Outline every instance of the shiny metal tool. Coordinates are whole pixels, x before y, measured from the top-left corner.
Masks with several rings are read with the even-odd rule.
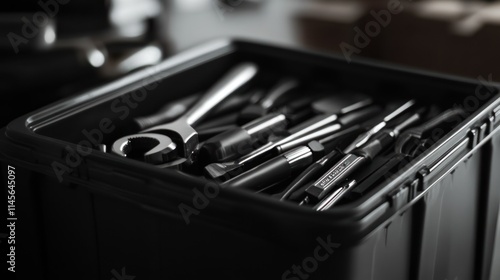
[[[442,133],[448,132],[452,129],[454,125],[458,125],[455,120],[460,120],[466,113],[464,109],[458,107],[453,109],[448,110],[433,118],[429,121],[417,127],[408,130],[402,133],[396,142],[395,151],[401,154],[414,157],[420,152],[422,152],[426,148],[439,140],[440,139],[430,139],[437,136],[443,136]],[[440,134],[436,134],[436,132],[441,132]],[[441,131],[437,131],[440,127]]]
[[[178,118],[189,110],[196,101],[200,99],[202,95],[201,93],[197,93],[173,101],[168,103],[162,107],[156,112],[150,115],[137,117],[133,121],[134,127],[132,131],[141,131],[164,123],[171,122]],[[242,94],[234,95],[228,98],[223,102],[211,111],[209,116],[203,121],[206,123],[208,119],[214,118],[215,116],[226,115],[234,111],[240,110],[244,106],[251,102],[255,95],[259,95],[259,92],[252,91]],[[203,123],[201,123],[195,127],[199,131],[208,129]],[[209,128],[215,128],[210,126]]]
[[[241,88],[256,76],[258,69],[256,65],[252,63],[243,63],[234,68],[217,83],[204,95],[184,114],[174,121],[144,130],[140,133],[126,136],[115,141],[112,147],[112,152],[121,156],[126,157],[132,154],[137,158],[153,164],[161,164],[180,156],[190,160],[193,153],[199,144],[197,131],[192,127],[200,121],[214,108],[221,102]]]
[[[268,114],[242,126],[228,130],[209,139],[201,146],[200,151],[199,159],[206,163],[215,162],[221,162],[235,159],[251,152],[257,146],[261,146],[267,142],[270,135],[285,131],[288,122],[286,117],[284,114],[276,113]]]
[[[344,195],[354,188],[357,184],[357,180],[353,180],[348,182],[348,183],[337,189],[315,206],[313,208],[314,210],[319,211],[325,211],[333,207],[340,199],[344,197]]]
[[[399,117],[403,114],[407,112],[416,105],[416,100],[411,100],[406,102],[395,110],[383,118],[383,119],[380,123],[376,124],[364,133],[360,135],[354,140],[352,144],[345,148],[345,152],[347,153],[353,150],[362,146],[368,142],[371,137],[380,131],[388,125],[388,123]]]
[[[221,184],[222,187],[229,187],[256,191],[260,191],[274,184],[288,179],[305,168],[320,157],[324,155],[324,147],[317,141],[311,141],[306,145],[300,146],[261,164],[248,171]]]
[[[365,132],[361,134],[348,146],[341,152],[334,150],[310,166],[299,175],[295,179],[286,189],[280,199],[281,201],[288,199],[292,193],[299,189],[312,180],[316,179],[329,168],[331,168],[333,163],[341,159],[342,156],[349,153],[353,150],[361,147],[369,141],[371,137],[372,137],[383,129],[390,122],[406,113],[415,106],[416,102],[413,100],[409,100],[386,116],[383,117],[382,121],[378,121],[374,124],[366,128]]]
[[[210,164],[205,167],[206,174],[213,179],[220,179],[234,176],[255,166],[274,156],[304,144],[313,140],[317,140],[322,139],[352,125],[362,122],[378,113],[380,109],[375,105],[370,107],[347,114],[338,118],[338,115],[323,116],[323,120],[329,120],[324,122],[320,121],[295,133],[276,142],[271,142],[252,152],[234,161],[221,163],[214,163]]]
[[[396,141],[401,132],[415,125],[421,121],[423,117],[423,112],[417,112],[393,128],[391,129],[386,129],[373,136],[369,142],[360,148],[354,150],[346,155],[321,177],[306,189],[307,197],[304,199],[308,202],[319,201],[321,200],[332,191],[339,187],[352,173],[371,161],[378,155]]]
[[[287,78],[280,81],[272,88],[269,91],[259,102],[250,105],[243,109],[240,114],[238,118],[238,124],[242,125],[264,116],[270,112],[270,110],[276,106],[279,100],[281,100],[288,95],[293,92],[299,87],[299,82],[296,80],[291,78]]]

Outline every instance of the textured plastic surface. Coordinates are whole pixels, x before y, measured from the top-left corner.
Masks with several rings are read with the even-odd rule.
[[[474,96],[480,82],[357,62],[347,63],[338,58],[245,42],[214,42],[172,58],[153,68],[147,69],[75,98],[65,100],[18,119],[2,131],[0,141],[2,161],[15,166],[23,176],[16,189],[24,200],[21,232],[26,236],[19,241],[19,274],[42,273],[37,279],[111,279],[113,270],[120,272],[122,268],[138,279],[187,279],[191,278],[244,279],[326,279],[359,280],[489,279],[494,270],[492,245],[497,242],[496,219],[499,211],[500,129],[497,122],[482,129],[500,103],[497,93],[478,101],[476,108],[463,118],[458,126],[405,168],[355,201],[321,213],[261,195],[234,189],[220,189],[213,198],[201,198],[208,185],[202,180],[186,176],[171,170],[162,170],[146,164],[121,158],[94,150],[58,179],[53,170],[54,161],[64,165],[70,152],[83,137],[83,130],[106,143],[125,134],[134,117],[154,112],[166,102],[205,89],[235,63],[250,60],[277,73],[324,81],[384,99],[394,94],[450,105]],[[124,107],[123,96],[155,81],[160,81],[135,108]],[[96,130],[105,118],[110,119],[115,128],[100,137]],[[186,219],[179,210],[180,205],[190,206],[197,211]],[[294,268],[299,266],[303,275],[299,275]]]

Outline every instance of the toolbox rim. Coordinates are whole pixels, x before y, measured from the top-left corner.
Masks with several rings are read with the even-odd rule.
[[[147,68],[77,96],[62,100],[16,119],[10,123],[3,132],[8,140],[10,149],[2,149],[1,156],[11,161],[34,170],[37,163],[37,154],[41,148],[33,148],[43,142],[45,152],[61,150],[66,146],[77,147],[75,144],[37,134],[36,130],[42,126],[52,123],[68,115],[91,107],[99,103],[113,99],[131,90],[149,76],[152,68],[156,68],[162,79],[178,71],[189,68],[220,56],[224,56],[240,49],[259,47],[266,51],[279,51],[301,56],[312,56],[316,59],[335,60],[340,63],[347,63],[338,55],[334,55],[274,46],[267,44],[263,47],[254,42],[239,40],[223,39],[213,41],[174,56],[155,66]],[[391,206],[389,194],[403,185],[416,178],[416,174],[424,168],[428,168],[425,163],[431,162],[436,163],[448,152],[465,140],[472,142],[470,131],[500,106],[500,97],[498,93],[463,121],[461,126],[456,127],[442,138],[423,154],[412,161],[395,175],[396,179],[390,182],[386,182],[372,189],[368,195],[354,202],[323,212],[319,212],[289,203],[282,203],[270,197],[239,190],[222,189],[220,193],[221,200],[217,204],[217,209],[223,211],[226,204],[236,200],[258,205],[261,213],[271,212],[306,220],[311,224],[319,224],[352,229],[365,238],[374,230],[382,226],[394,215],[400,214],[420,200],[433,186],[435,182],[429,182],[430,186],[406,203],[396,208]],[[197,188],[204,188],[206,181],[195,178],[188,178],[174,171],[156,169],[144,163],[132,161],[97,151],[93,151],[86,159],[84,165],[88,162],[102,162],[111,163],[115,172],[129,176],[131,166],[145,183],[154,181],[160,185],[162,180],[187,183]],[[354,67],[382,69],[391,72],[398,72],[423,78],[431,78],[435,81],[471,86],[477,85],[477,80],[409,69],[403,67],[385,64],[365,59],[353,59],[349,66]],[[86,186],[92,191],[127,200],[150,210],[154,208],[160,212],[171,212],[164,207],[148,205],[115,186],[110,189],[93,187],[88,180],[93,178],[77,178],[69,176],[64,179],[77,182]],[[179,187],[174,190],[166,189],[149,190],[177,196],[181,199],[188,200],[192,198],[192,187],[183,189]],[[471,155],[500,130],[497,126],[488,136],[469,148],[467,152],[460,158],[459,162]],[[32,159],[28,162],[15,159],[12,155],[16,145],[23,146],[23,153]],[[53,176],[50,168],[45,167],[37,170]],[[54,160],[62,159],[62,155],[51,154]],[[500,84],[495,83],[496,88],[500,88]]]

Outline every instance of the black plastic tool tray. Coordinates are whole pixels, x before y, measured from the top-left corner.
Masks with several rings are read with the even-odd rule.
[[[39,273],[47,279],[110,279],[116,276],[112,270],[142,279],[313,279],[371,280],[406,279],[487,279],[495,265],[491,263],[499,207],[500,169],[500,101],[496,85],[486,87],[478,80],[468,80],[383,66],[372,63],[347,63],[340,58],[239,41],[216,41],[178,55],[158,65],[71,99],[62,101],[15,120],[1,133],[1,155],[4,162],[17,167],[17,195],[19,218],[18,229],[18,273]],[[205,182],[170,170],[161,170],[150,165],[97,151],[85,156],[72,172],[65,172],[62,183],[55,177],[53,162],[65,164],[68,153],[84,138],[81,131],[99,128],[101,119],[109,118],[116,127],[113,133],[105,133],[103,141],[108,143],[127,132],[126,128],[134,117],[151,113],[167,101],[205,89],[233,65],[246,60],[255,62],[263,69],[297,76],[306,81],[324,81],[339,87],[362,91],[380,98],[398,95],[436,103],[464,105],[472,111],[461,124],[389,181],[376,187],[360,199],[325,212],[318,212],[288,203],[281,203],[264,195],[224,188],[187,224],[178,210],[181,203],[193,206],[194,190],[204,191]],[[147,85],[157,79],[162,80],[124,120],[119,118],[125,113],[110,109],[125,94]],[[317,249],[325,242],[336,243],[329,249]],[[294,270],[294,265],[302,267],[300,273]]]

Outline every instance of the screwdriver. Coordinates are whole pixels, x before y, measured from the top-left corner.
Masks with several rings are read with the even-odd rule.
[[[253,150],[252,147],[254,147],[256,143],[264,142],[271,134],[286,130],[287,120],[286,115],[275,113],[273,114],[268,114],[240,127],[233,128],[215,136],[207,140],[201,148],[200,151],[200,157],[206,162],[220,162],[229,160],[233,160]]]
[[[342,151],[334,150],[310,166],[299,175],[286,189],[280,199],[282,201],[290,197],[291,194],[312,180],[318,177],[320,173],[324,171],[331,164],[340,160],[343,156],[351,151],[364,145],[372,137],[386,126],[388,122],[392,121],[403,114],[407,112],[417,103],[413,100],[411,100],[406,102],[395,110],[383,118],[383,120],[367,129],[365,133],[360,134],[351,144]]]
[[[357,181],[355,180],[351,180],[346,184],[334,191],[323,200],[315,206],[314,207],[313,209],[317,211],[325,211],[329,209],[337,203],[344,195],[346,193],[351,190],[357,185]]]
[[[307,128],[289,136],[275,143],[271,142],[265,145],[251,153],[244,156],[235,161],[220,163],[213,163],[206,166],[205,169],[207,175],[214,179],[220,179],[230,174],[233,176],[239,173],[259,164],[273,156],[290,149],[298,145],[317,139],[321,139],[341,130],[346,127],[350,126],[363,121],[378,113],[380,109],[376,106],[372,106],[365,109],[359,110],[341,117],[335,121],[315,132]],[[286,145],[292,142],[293,140],[294,146]],[[307,134],[303,132],[307,130]]]
[[[291,177],[294,173],[299,172],[305,168],[315,160],[324,155],[324,147],[317,141],[310,141],[307,145],[298,147],[261,164],[248,171],[243,173],[228,180],[221,184],[222,187],[228,187],[251,190],[254,191],[259,191],[269,186],[287,179]]]
[[[355,179],[344,186],[336,190],[326,197],[313,208],[318,211],[324,211],[331,208],[349,192],[356,192],[358,196],[365,192],[378,181],[392,173],[390,170],[398,169],[415,158],[419,156],[419,149],[427,145],[429,146],[433,144],[426,136],[428,137],[431,131],[437,127],[448,125],[448,130],[452,129],[447,122],[455,116],[463,114],[463,109],[459,108],[447,111],[433,118],[429,121],[419,126],[408,129],[399,136],[395,146],[396,153],[388,160],[383,163],[377,170],[364,179],[362,185],[358,187]],[[408,142],[413,149],[402,149]],[[429,115],[433,115],[432,111]],[[418,143],[416,146],[414,142]],[[409,154],[407,151],[411,151]]]
[[[364,133],[360,135],[354,140],[352,144],[345,148],[345,152],[347,153],[366,144],[371,137],[380,131],[387,126],[389,122],[395,119],[404,113],[409,111],[408,110],[415,106],[416,102],[415,100],[411,100],[406,102],[401,106],[385,117],[383,119],[381,122],[375,125],[370,129]]]
[[[386,129],[373,136],[371,140],[366,144],[360,148],[358,148],[347,154],[321,177],[305,190],[307,196],[304,201],[307,202],[319,201],[322,199],[333,190],[344,182],[352,173],[371,161],[375,157],[384,150],[394,143],[402,131],[420,122],[423,117],[423,110],[421,110],[414,114],[392,129]]]

